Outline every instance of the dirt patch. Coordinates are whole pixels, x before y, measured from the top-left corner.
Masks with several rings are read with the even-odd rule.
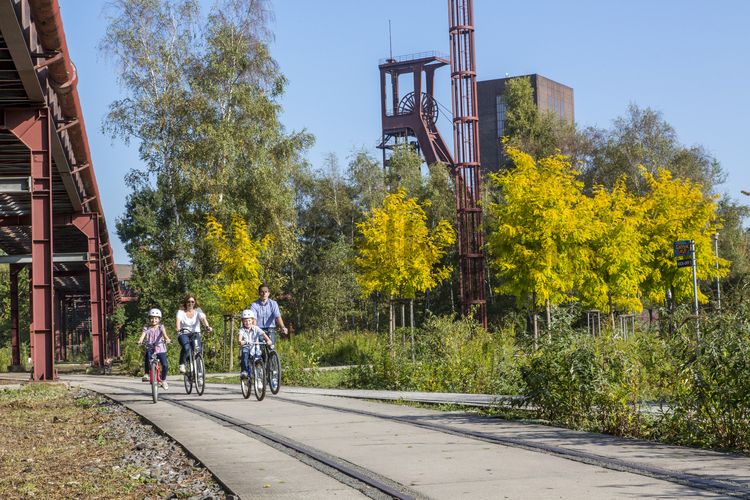
[[[76,388],[70,389],[62,385],[29,384],[20,390],[0,391],[0,498],[22,498],[26,497],[49,498],[225,498],[226,494],[206,469],[193,461],[174,441],[160,434],[129,410],[91,392]]]

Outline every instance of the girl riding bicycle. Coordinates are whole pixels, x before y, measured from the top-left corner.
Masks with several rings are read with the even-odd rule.
[[[157,308],[153,308],[148,312],[149,321],[149,325],[144,327],[137,344],[142,345],[145,341],[147,346],[154,346],[145,350],[144,355],[144,374],[142,381],[150,381],[149,375],[151,352],[151,348],[159,359],[161,366],[161,385],[164,390],[168,389],[167,377],[168,365],[166,354],[166,344],[172,342],[167,335],[165,327],[161,323],[162,312]]]
[[[206,316],[198,306],[194,295],[188,293],[183,300],[183,307],[177,312],[176,321],[176,327],[177,333],[184,329],[189,330],[200,339],[201,324],[203,324],[208,332],[213,331],[209,325]],[[188,351],[191,347],[191,342],[190,335],[184,334],[178,334],[178,340],[181,346],[179,362],[179,371],[184,374],[186,372],[185,363],[188,356]]]
[[[256,320],[254,311],[248,309],[244,309],[241,314],[242,325],[239,329],[238,334],[238,338],[241,348],[241,377],[246,379],[249,366],[248,361],[252,355],[253,360],[261,358],[260,346],[256,344],[262,340],[273,349],[273,344],[270,338],[262,329],[255,325]]]

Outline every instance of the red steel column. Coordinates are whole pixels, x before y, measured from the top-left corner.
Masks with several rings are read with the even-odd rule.
[[[61,321],[61,316],[60,312],[61,308],[61,301],[59,296],[55,293],[54,306],[54,340],[56,361],[63,361],[63,348],[62,333],[60,329]]]
[[[19,304],[18,275],[23,266],[16,264],[10,264],[9,268],[10,280],[10,321],[11,335],[12,357],[11,365],[14,369],[18,369],[21,365],[20,348],[19,315]]]
[[[32,261],[31,272],[32,320],[31,341],[33,348],[33,380],[51,380],[55,379],[53,338],[54,328],[53,273],[52,192],[50,137],[51,126],[48,107],[37,109],[5,109],[5,126],[22,142],[30,149],[31,191],[31,247]]]
[[[91,318],[92,362],[94,366],[102,366],[105,358],[105,328],[103,322],[103,316],[104,300],[102,296],[102,278],[101,273],[102,269],[99,250],[100,246],[98,215],[92,213],[73,216],[73,224],[87,237],[87,251],[89,255],[89,259],[87,263],[89,279]]]
[[[448,0],[449,14],[450,53],[454,139],[454,149],[459,260],[460,266],[460,284],[462,311],[467,316],[473,307],[477,307],[476,318],[487,328],[483,242],[482,209],[479,204],[481,200],[481,181],[478,128],[478,114],[476,82],[476,64],[474,45],[473,0]]]

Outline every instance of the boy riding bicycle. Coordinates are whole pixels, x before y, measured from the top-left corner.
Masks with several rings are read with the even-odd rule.
[[[260,347],[258,344],[261,340],[265,341],[268,346],[273,350],[273,344],[270,338],[262,329],[255,325],[255,314],[251,309],[246,309],[241,312],[242,325],[238,332],[238,338],[241,348],[241,377],[245,379],[248,375],[249,364],[248,361],[252,355],[253,361],[260,359],[261,355]]]
[[[146,381],[150,380],[149,372],[150,366],[151,350],[153,349],[161,364],[161,385],[164,390],[168,389],[167,377],[168,365],[166,354],[166,344],[171,342],[161,321],[162,314],[159,309],[153,308],[148,312],[149,320],[149,325],[143,327],[142,334],[138,341],[138,345],[144,345],[144,339],[147,346],[153,346],[144,351],[144,374],[141,380]]]

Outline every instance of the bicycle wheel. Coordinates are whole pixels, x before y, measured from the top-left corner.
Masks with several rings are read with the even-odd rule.
[[[278,393],[280,389],[281,369],[280,361],[278,355],[275,351],[269,353],[266,367],[267,367],[268,384],[273,395]]]
[[[263,364],[261,360],[254,361],[253,376],[253,390],[257,400],[260,401],[265,397],[266,384]]]
[[[185,372],[183,375],[183,380],[186,394],[191,394],[193,387],[193,376],[192,363],[188,361]]]
[[[159,380],[158,371],[156,363],[152,362],[150,368],[150,377],[152,396],[153,402],[157,404],[158,398],[158,386]]]
[[[251,386],[250,388],[251,380],[251,375],[246,376],[248,377],[240,377],[240,382],[243,398],[248,399],[250,395],[251,391]]]
[[[200,354],[195,357],[195,379],[196,391],[199,396],[204,394],[205,387],[205,369],[203,360]]]

